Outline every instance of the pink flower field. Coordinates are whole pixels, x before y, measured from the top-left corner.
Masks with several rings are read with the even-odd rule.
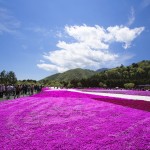
[[[66,90],[54,90],[48,91],[44,90],[40,93],[29,97],[25,97],[14,100],[0,102],[0,150],[150,150],[150,102],[143,101],[139,101],[93,95],[74,92],[70,92]]]
[[[149,96],[150,96],[150,91],[146,91],[134,90],[115,90],[109,89],[111,90],[106,89],[102,89],[96,88],[97,89],[92,88],[94,89],[84,89],[81,91],[90,92],[97,92],[102,93],[100,92],[105,93],[121,94],[134,95]]]

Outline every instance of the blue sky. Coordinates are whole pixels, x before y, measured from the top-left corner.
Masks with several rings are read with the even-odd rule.
[[[129,65],[134,62],[145,60],[150,60],[150,46],[149,42],[150,36],[150,0],[121,0],[117,1],[107,0],[31,0],[0,0],[0,71],[4,70],[9,71],[14,71],[18,79],[33,79],[38,80],[52,74],[76,68],[82,68],[95,70],[101,68],[106,67],[110,68],[122,65]]]

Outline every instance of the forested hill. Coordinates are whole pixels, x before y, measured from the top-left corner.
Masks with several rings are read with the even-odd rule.
[[[92,81],[93,86],[98,86],[99,82],[101,82],[105,84],[109,87],[116,87],[114,86],[124,87],[122,86],[126,83],[134,83],[135,85],[146,84],[150,84],[150,60],[144,60],[142,61],[137,63],[133,63],[129,66],[125,66],[121,65],[120,67],[115,67],[117,68],[110,69],[106,71],[98,73],[91,77],[88,81],[90,82]]]
[[[150,74],[150,60],[146,60],[136,63],[132,63],[132,64],[128,66],[126,66],[120,65],[122,66],[118,67],[111,69],[107,70],[103,72],[98,73],[98,75],[104,75],[108,76],[113,79],[114,78],[122,78],[120,77],[128,79],[129,78],[133,79],[134,77],[134,79],[141,78],[141,77],[148,78]]]
[[[57,79],[57,77],[61,74],[59,73],[52,75],[45,78],[39,81],[45,80],[52,81]]]
[[[41,81],[45,80],[52,81],[56,80],[54,81],[63,81],[68,82],[72,80],[79,80],[83,79],[87,78],[86,79],[92,76],[96,73],[95,71],[84,69],[78,68],[76,69],[72,69],[63,73],[60,73],[49,76],[41,80]]]
[[[118,67],[100,72],[90,70],[82,69],[79,68],[70,70],[63,73],[55,74],[51,76],[45,78],[40,81],[41,82],[46,85],[51,85],[55,86],[56,84],[59,85],[71,87],[108,87],[112,88],[117,87],[124,87],[124,84],[128,83],[132,83],[136,86],[144,84],[150,84],[150,60],[146,60],[136,63],[132,63],[132,64],[128,66],[124,66],[122,65]]]

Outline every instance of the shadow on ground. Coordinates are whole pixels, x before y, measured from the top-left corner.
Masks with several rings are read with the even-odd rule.
[[[136,109],[142,110],[150,112],[150,102],[141,100],[131,100],[123,99],[119,99],[115,98],[117,99],[110,98],[106,99],[100,98],[93,98],[96,100],[107,102],[119,105],[125,106],[126,107],[130,107]]]

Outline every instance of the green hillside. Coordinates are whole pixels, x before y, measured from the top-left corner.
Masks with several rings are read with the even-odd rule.
[[[59,75],[61,74],[59,73],[52,75],[45,78],[39,81],[45,80],[47,80],[51,81],[56,80]]]
[[[42,82],[42,80],[55,81],[63,81],[68,82],[72,80],[79,80],[88,78],[92,76],[96,73],[95,71],[84,69],[78,68],[76,69],[72,69],[63,73],[60,73],[49,76],[41,80]]]
[[[102,72],[96,74],[87,80],[86,82],[88,82],[88,85],[96,87],[100,85],[99,84],[100,82],[104,83],[108,87],[123,87],[125,83],[134,83],[135,85],[135,86],[147,84],[150,84],[150,60],[143,60],[143,61],[136,63],[132,63],[131,65],[127,66],[122,65],[119,67],[118,67]]]
[[[138,85],[150,84],[150,60],[143,60],[143,61],[136,63],[132,63],[131,65],[127,66],[122,65],[118,67],[110,69],[106,69],[101,72],[94,71],[85,69],[81,69],[79,68],[70,70],[63,73],[55,74],[51,76],[47,77],[40,81],[45,85],[54,85],[59,87],[61,84],[61,86],[70,87],[108,87],[112,88],[117,87],[121,87],[123,88],[125,84],[132,83],[133,86],[134,84],[134,87],[138,87]]]

